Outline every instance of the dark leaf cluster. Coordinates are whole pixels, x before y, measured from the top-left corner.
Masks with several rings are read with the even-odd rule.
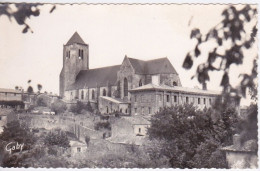
[[[197,67],[196,77],[201,84],[205,84],[209,79],[209,71],[224,71],[222,77],[221,86],[223,86],[224,91],[231,90],[235,93],[245,96],[247,88],[254,90],[254,81],[257,75],[257,72],[252,72],[251,75],[245,74],[241,75],[243,78],[241,84],[241,90],[236,90],[231,87],[229,80],[230,75],[229,73],[229,69],[232,64],[236,65],[240,65],[243,63],[244,59],[243,49],[250,49],[254,43],[257,34],[257,30],[256,23],[253,23],[253,27],[250,29],[251,33],[244,29],[253,19],[256,20],[257,10],[249,5],[245,5],[243,9],[237,10],[235,6],[230,6],[222,12],[222,21],[211,29],[205,35],[201,34],[200,29],[198,28],[192,29],[190,37],[192,39],[196,39],[197,43],[193,51],[188,52],[183,63],[183,68],[188,69],[192,68],[195,59],[201,55],[200,46],[213,40],[217,43],[213,49],[208,52],[208,58],[206,62],[202,64]],[[219,47],[224,47],[223,44],[229,41],[231,42],[231,46],[221,53],[219,51]],[[214,63],[218,57],[221,61],[220,66],[214,66]],[[254,65],[253,71],[256,71]]]

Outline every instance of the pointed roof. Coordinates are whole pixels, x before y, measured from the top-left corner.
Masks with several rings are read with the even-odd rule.
[[[175,74],[179,75],[178,74],[170,62],[167,57],[161,58],[156,59],[152,60],[145,61],[128,57],[127,57],[135,70],[135,73],[138,74]]]
[[[74,43],[82,44],[86,44],[77,32],[75,32],[69,40],[66,45],[70,45]]]

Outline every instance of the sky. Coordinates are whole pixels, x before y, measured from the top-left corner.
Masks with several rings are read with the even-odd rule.
[[[196,41],[190,39],[190,33],[193,28],[200,28],[203,34],[222,20],[221,14],[226,5],[178,5],[173,5],[58,5],[52,15],[49,12],[53,5],[46,5],[39,7],[41,12],[39,17],[32,17],[25,22],[32,27],[33,33],[22,34],[23,26],[18,25],[13,19],[9,20],[6,16],[0,16],[0,88],[13,88],[16,86],[21,86],[26,89],[28,86],[27,81],[32,79],[32,85],[36,91],[38,82],[43,86],[43,91],[59,94],[59,75],[62,68],[63,47],[76,30],[85,42],[89,45],[89,64],[90,68],[95,68],[121,64],[125,55],[142,60],[149,60],[164,57],[168,58],[178,73],[183,87],[190,87],[201,86],[196,79],[191,80],[191,76],[195,74],[196,67],[194,67],[190,70],[186,70],[182,68],[183,61],[187,53],[195,47]],[[232,85],[236,85],[239,81],[238,76],[241,72],[249,73],[252,66],[252,59],[256,56],[257,50],[256,46],[250,50],[245,52],[246,57],[243,66],[232,66],[231,71],[232,76],[231,81]],[[208,85],[208,89],[213,90],[221,90],[220,83],[222,73],[210,73],[211,79]],[[206,53],[202,53],[201,57],[197,59],[193,65],[196,66],[206,59]],[[215,44],[212,43],[202,47],[205,51]],[[248,100],[242,100],[242,103],[249,104]]]

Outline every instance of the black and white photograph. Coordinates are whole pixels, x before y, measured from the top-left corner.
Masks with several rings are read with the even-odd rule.
[[[157,169],[168,168],[191,169],[259,169],[258,144],[258,4],[248,3],[233,4],[193,3],[178,4],[172,3],[40,3],[20,3],[0,2],[0,169],[13,168],[135,168],[141,169],[148,168]]]

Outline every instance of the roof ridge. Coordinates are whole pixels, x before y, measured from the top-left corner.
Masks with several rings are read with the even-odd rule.
[[[145,60],[138,59],[136,58],[128,57],[126,58],[137,60],[145,62]]]
[[[117,65],[114,65],[102,67],[89,69],[87,70],[94,70],[99,69],[108,68],[112,67],[121,66],[121,64]],[[84,69],[84,71],[85,71],[85,70]]]
[[[169,59],[166,57],[163,57],[154,59],[149,60],[145,60],[147,61],[145,62],[158,60],[165,59]]]

